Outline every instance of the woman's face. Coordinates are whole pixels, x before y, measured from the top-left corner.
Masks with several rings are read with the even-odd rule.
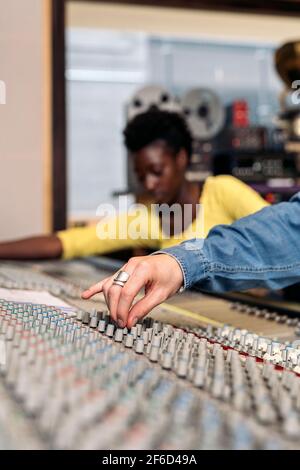
[[[158,141],[147,146],[133,154],[135,172],[138,179],[145,189],[153,198],[155,203],[161,204],[165,203],[169,204],[175,202],[184,178],[187,161],[186,152],[182,151],[176,156],[173,155],[164,142]]]

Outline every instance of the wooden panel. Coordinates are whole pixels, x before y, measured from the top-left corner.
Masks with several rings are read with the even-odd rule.
[[[43,117],[42,121],[44,138],[43,143],[44,173],[44,209],[43,213],[44,217],[44,232],[49,233],[52,229],[52,132],[52,103],[51,99],[52,95],[52,82],[51,78],[52,64],[52,47],[51,40],[52,36],[51,25],[51,0],[44,0],[42,4],[43,6],[43,78],[44,89],[43,102]]]
[[[66,11],[66,27],[70,28],[105,29],[112,29],[122,31],[141,31],[146,33],[179,37],[209,39],[223,41],[233,41],[237,43],[252,42],[264,44],[269,43],[273,45],[279,44],[299,35],[299,18],[295,16],[286,16],[243,14],[236,12],[210,11],[160,7],[130,5],[126,4],[111,4],[99,2],[80,2],[68,1]]]
[[[88,0],[91,2],[114,4],[118,3],[121,4],[149,5],[159,7],[171,7],[189,9],[194,9],[233,11],[246,13],[273,14],[300,15],[300,0],[271,0],[267,2],[263,2],[260,0],[246,0],[242,1],[238,0],[119,0],[116,2],[113,0],[107,0],[103,1],[99,0]],[[83,1],[81,0],[71,0],[74,1]]]
[[[52,101],[53,114],[52,121],[52,144],[53,148],[52,167],[52,193],[53,215],[52,227],[53,231],[64,229],[66,225],[67,196],[66,193],[66,125],[65,80],[65,0],[52,0],[52,84],[53,82]]]

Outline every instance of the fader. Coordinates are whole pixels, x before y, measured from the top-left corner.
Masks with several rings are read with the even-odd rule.
[[[300,448],[300,350],[295,343],[257,334],[250,330],[227,325],[203,325],[189,326],[187,321],[181,326],[147,317],[130,330],[118,328],[105,310],[84,310],[75,297],[76,285],[35,271],[28,277],[28,271],[12,266],[0,266],[0,287],[19,288],[42,288],[69,300],[71,307],[67,314],[62,308],[34,303],[0,299],[0,342],[2,354],[0,362],[0,399],[6,411],[0,414],[0,448],[99,449],[274,449]],[[248,309],[251,318],[262,321],[255,311]],[[161,307],[162,316],[167,307]]]

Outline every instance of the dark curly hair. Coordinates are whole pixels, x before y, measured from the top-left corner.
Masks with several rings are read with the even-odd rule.
[[[161,140],[165,142],[170,150],[176,155],[181,149],[185,149],[189,160],[190,160],[192,152],[192,136],[184,117],[175,112],[165,111],[156,109],[147,111],[136,116],[129,122],[123,132],[124,136],[124,142],[127,148],[131,152],[136,152],[148,145],[158,140]]]

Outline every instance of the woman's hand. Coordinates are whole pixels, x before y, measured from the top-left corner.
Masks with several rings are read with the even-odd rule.
[[[136,324],[138,320],[142,318],[146,315],[156,306],[177,292],[183,284],[183,276],[181,268],[177,261],[171,256],[164,254],[157,254],[159,255],[138,257],[131,258],[120,270],[125,271],[131,276],[123,287],[112,283],[116,274],[107,278],[92,286],[81,294],[83,299],[88,299],[98,293],[103,292],[112,318],[122,328],[126,326],[130,328]],[[145,288],[145,296],[132,305],[135,298],[142,288]]]

